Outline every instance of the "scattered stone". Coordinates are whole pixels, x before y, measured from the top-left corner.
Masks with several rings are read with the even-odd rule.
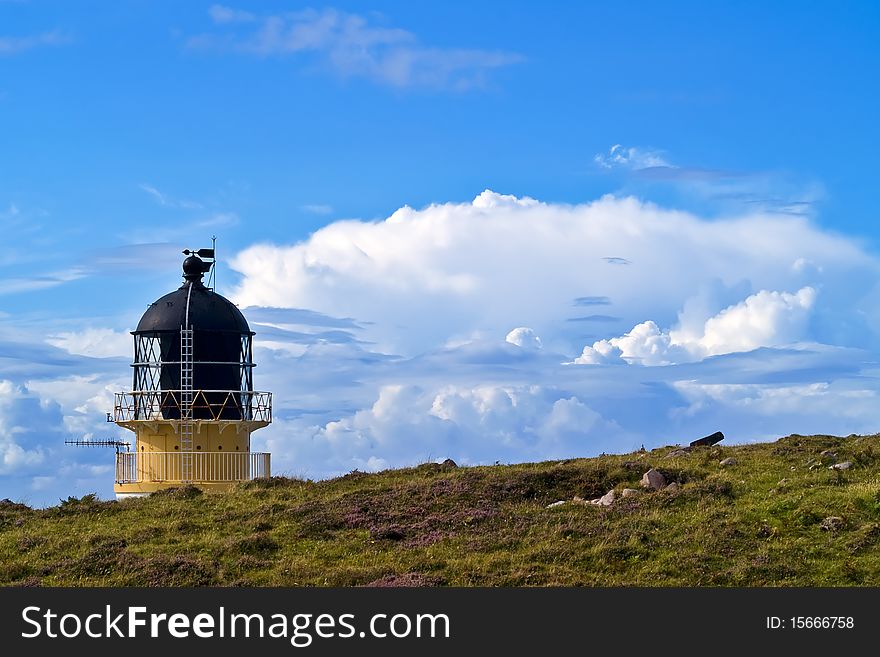
[[[439,465],[445,469],[453,469],[458,467],[455,461],[449,458],[447,458]]]
[[[844,520],[840,517],[834,516],[829,516],[822,520],[820,524],[820,529],[827,531],[836,531],[843,528],[844,524]]]
[[[670,493],[674,493],[680,490],[680,485],[676,482],[670,482],[663,490]]]
[[[548,504],[546,508],[550,509],[551,508],[555,508],[566,504],[566,500],[561,500]]]
[[[641,492],[637,489],[629,488],[624,488],[621,493],[621,496],[624,498],[634,496],[639,494]]]
[[[786,485],[789,483],[789,479],[785,478],[783,478],[778,482],[777,486],[781,487]]]
[[[666,480],[664,476],[655,469],[652,468],[644,473],[640,483],[644,488],[648,488],[654,490],[662,490],[666,485]]]
[[[586,501],[583,497],[578,496],[574,496],[572,500],[572,503],[579,504],[583,504],[587,503],[587,499]]]
[[[737,464],[737,460],[736,459],[732,457],[728,457],[728,458],[723,459],[719,464],[724,467],[736,465]]]
[[[823,458],[828,458],[833,459],[837,457],[837,453],[829,449],[828,449],[821,451],[819,456]]]
[[[845,470],[851,468],[853,464],[849,461],[845,461],[843,462],[837,463],[829,467],[829,469],[840,470]]]
[[[689,456],[690,452],[690,448],[677,448],[668,453],[665,458],[669,458],[684,457]]]
[[[613,489],[598,499],[595,503],[599,506],[608,506],[612,505],[615,500],[615,492]]]
[[[722,432],[719,431],[712,434],[691,442],[690,445],[691,447],[702,446],[710,446],[715,444],[719,442],[725,438]]]

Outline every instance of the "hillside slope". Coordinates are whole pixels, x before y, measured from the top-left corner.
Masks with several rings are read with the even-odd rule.
[[[670,446],[647,452],[531,464],[466,468],[433,464],[372,474],[354,473],[321,483],[281,478],[250,482],[229,495],[208,495],[187,487],[123,503],[72,498],[53,508],[34,510],[8,501],[0,502],[0,584],[81,586],[222,585],[264,586],[435,585],[476,586],[618,585],[827,586],[880,585],[880,437],[789,436],[774,443],[697,449],[674,457]],[[623,488],[640,488],[639,480],[651,466],[681,485],[678,490],[619,495]],[[596,498],[615,488],[619,498],[609,507],[571,503],[573,497]],[[850,461],[848,470],[829,469],[829,465]],[[720,466],[721,459],[735,458],[735,465]],[[547,505],[560,499],[570,502],[547,509]]]

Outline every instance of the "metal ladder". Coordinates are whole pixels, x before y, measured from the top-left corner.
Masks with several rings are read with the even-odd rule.
[[[181,388],[180,411],[180,424],[179,428],[181,456],[181,481],[185,483],[191,483],[193,475],[193,419],[192,415],[193,401],[193,329],[180,327],[180,384]]]

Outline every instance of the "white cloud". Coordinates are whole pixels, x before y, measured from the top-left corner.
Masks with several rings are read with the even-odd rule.
[[[48,337],[46,341],[52,345],[73,354],[99,358],[116,357],[127,357],[131,355],[133,347],[131,335],[126,331],[118,332],[111,329],[101,328],[91,328],[78,332],[62,332]]]
[[[594,156],[594,162],[603,169],[621,168],[631,170],[640,170],[658,167],[671,168],[676,168],[665,159],[660,151],[653,150],[636,147],[626,147],[619,144],[612,145],[607,153],[599,153]]]
[[[505,338],[506,342],[527,350],[537,350],[542,348],[542,342],[540,338],[533,329],[526,327],[519,327],[510,331]]]
[[[382,386],[373,405],[318,428],[309,440],[287,445],[287,453],[296,452],[293,462],[308,463],[320,474],[340,473],[352,469],[372,469],[403,466],[448,457],[464,464],[490,463],[504,461],[571,457],[599,445],[607,449],[629,449],[635,440],[613,422],[608,422],[576,397],[559,398],[559,392],[538,386],[499,386],[487,385],[464,388],[452,385],[429,390],[407,385]]]
[[[63,270],[29,276],[19,277],[0,278],[0,295],[15,294],[51,288],[86,277],[91,273],[86,267],[74,266]]]
[[[395,87],[421,87],[463,89],[484,85],[488,71],[520,62],[522,57],[513,53],[473,49],[432,47],[421,44],[413,33],[401,29],[382,26],[362,16],[328,8],[321,10],[307,9],[302,11],[257,17],[251,13],[223,6],[215,5],[208,11],[214,23],[227,29],[225,33],[205,34],[191,38],[188,43],[192,47],[230,47],[235,50],[266,56],[310,56],[318,58],[321,63],[343,77],[362,77]]]
[[[863,343],[873,333],[851,309],[863,305],[868,313],[878,304],[862,301],[871,285],[853,288],[851,280],[878,281],[878,263],[852,241],[820,230],[803,217],[758,214],[711,221],[628,198],[606,197],[584,205],[549,204],[485,191],[471,203],[440,203],[418,210],[404,206],[382,222],[337,221],[315,232],[307,240],[291,245],[258,244],[236,255],[229,264],[243,275],[240,286],[231,293],[240,306],[307,308],[335,317],[355,317],[365,323],[364,337],[385,352],[412,355],[483,331],[502,335],[512,327],[528,326],[540,335],[545,348],[569,353],[582,350],[585,324],[596,330],[597,321],[573,321],[573,301],[587,295],[608,298],[600,328],[612,337],[651,318],[657,326],[674,326],[680,312],[702,297],[699,318],[682,318],[706,334],[704,347],[708,353],[718,353],[711,340],[732,340],[719,332],[764,307],[762,295],[705,329],[705,321],[733,303],[764,290],[828,289],[828,294],[818,294],[815,309],[837,340],[847,335],[845,344]],[[629,261],[628,266],[608,266],[609,253]],[[791,268],[800,257],[816,264],[814,268]],[[761,326],[748,327],[757,343]],[[769,296],[768,308],[786,299]],[[797,316],[795,306],[781,314]]]
[[[23,440],[28,432],[27,422],[38,420],[38,416],[28,418],[29,395],[27,390],[8,380],[0,380],[0,475],[18,471],[27,470],[41,463],[45,456],[44,451],[38,447],[31,447],[22,444]]]
[[[627,362],[651,366],[700,360],[709,356],[754,350],[758,348],[785,345],[798,341],[804,337],[809,312],[815,302],[816,292],[812,287],[804,287],[795,294],[774,292],[763,290],[707,319],[700,332],[696,334],[683,327],[664,332],[651,320],[639,324],[623,336],[599,341],[585,347],[582,354],[574,360],[574,364],[601,364],[621,359]]]

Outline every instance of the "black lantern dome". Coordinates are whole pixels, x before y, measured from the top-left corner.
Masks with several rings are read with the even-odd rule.
[[[162,394],[162,417],[173,419],[179,417],[179,393],[182,389],[181,366],[186,367],[187,355],[181,348],[187,329],[191,331],[191,347],[192,387],[197,399],[193,404],[193,419],[244,419],[240,406],[241,392],[253,392],[252,373],[252,332],[244,316],[234,304],[202,283],[203,275],[212,265],[191,254],[183,263],[184,283],[180,288],[160,298],[147,309],[133,332],[135,347],[133,391]]]

